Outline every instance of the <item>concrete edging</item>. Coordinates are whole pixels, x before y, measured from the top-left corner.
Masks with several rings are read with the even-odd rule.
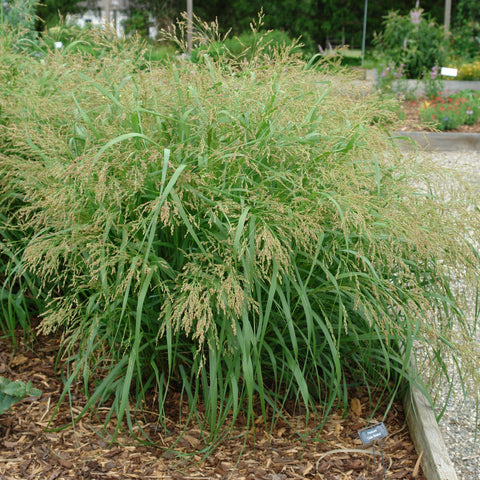
[[[480,81],[456,80],[440,80],[440,85],[439,83],[440,90],[444,92],[444,95],[459,92],[465,90],[469,90],[480,91]],[[426,93],[425,82],[421,80],[416,80],[409,79],[405,80],[400,80],[394,81],[392,86],[394,91],[405,91],[416,97],[423,97]]]
[[[423,150],[432,151],[480,151],[480,133],[466,133],[444,132],[405,132],[397,131],[391,133],[391,137],[402,150],[413,151],[419,148]]]
[[[422,455],[421,462],[421,466],[424,474],[427,480],[458,480],[453,464],[449,456],[443,437],[441,433],[433,410],[426,398],[416,387],[411,386],[404,398],[404,406],[406,419],[412,440],[419,455]]]

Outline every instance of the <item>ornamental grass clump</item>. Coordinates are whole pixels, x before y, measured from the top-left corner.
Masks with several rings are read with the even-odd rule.
[[[478,259],[471,232],[478,224],[478,211],[466,211],[467,200],[452,193],[442,196],[418,165],[401,156],[376,120],[385,106],[376,95],[361,95],[345,73],[334,77],[317,63],[312,69],[286,47],[264,57],[260,49],[250,61],[204,55],[196,64],[180,58],[145,70],[125,44],[113,40],[101,58],[84,52],[52,51],[41,59],[23,56],[4,47],[0,57],[0,184],[2,309],[13,317],[2,326],[12,329],[34,311],[39,319],[38,332],[61,336],[66,382],[64,395],[80,381],[89,399],[81,415],[91,408],[109,407],[108,419],[147,439],[151,432],[168,432],[169,399],[176,393],[189,408],[181,423],[200,425],[204,444],[213,445],[241,413],[250,427],[259,415],[267,425],[295,405],[320,414],[320,422],[337,406],[348,408],[350,385],[363,385],[391,403],[410,379],[421,383],[410,362],[415,344],[424,344],[440,368],[449,355],[467,360],[473,374],[478,371],[479,356],[461,307],[449,284],[456,273],[476,282]],[[161,429],[146,430],[140,412],[155,410]]]

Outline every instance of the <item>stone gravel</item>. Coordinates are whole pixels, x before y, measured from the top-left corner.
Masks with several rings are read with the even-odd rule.
[[[443,416],[439,424],[441,431],[459,480],[480,480],[480,418],[476,418],[476,408],[475,401],[470,398],[464,399],[461,386],[459,382],[454,386],[454,396],[450,398]],[[480,151],[464,151],[459,144],[459,149],[455,151],[449,151],[423,152],[419,154],[443,167],[454,170],[475,187],[479,187],[479,199],[480,197]],[[446,395],[447,389],[439,394]],[[480,342],[480,333],[477,338]],[[472,320],[473,318],[473,305],[472,307]],[[476,440],[477,434],[479,438]]]

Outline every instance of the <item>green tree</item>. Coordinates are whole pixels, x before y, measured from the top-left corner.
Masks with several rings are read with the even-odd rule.
[[[456,11],[456,20],[463,20],[480,21],[480,2],[477,0],[459,0]]]
[[[123,27],[126,35],[133,33],[136,33],[143,37],[148,37],[151,23],[148,10],[134,7],[130,9],[128,13],[128,18],[121,23]]]
[[[461,57],[474,58],[478,55],[478,51],[480,47],[479,36],[480,38],[480,2],[477,0],[460,0],[457,6],[451,31],[451,39],[454,52]]]
[[[312,47],[316,41],[319,23],[317,0],[262,0],[234,0],[230,2],[221,2],[217,0],[194,2],[195,14],[206,20],[213,20],[217,17],[221,29],[225,31],[231,28],[233,34],[237,35],[248,30],[251,22],[255,18],[262,9],[264,13],[264,28],[286,31],[293,38],[302,37],[302,42]]]
[[[37,15],[38,19],[37,24],[37,30],[43,30],[45,26],[52,26],[58,24],[60,18],[65,16],[69,13],[79,13],[83,8],[78,5],[81,0],[39,0],[37,10]]]
[[[162,28],[172,24],[180,14],[181,12],[186,10],[186,0],[130,0],[129,5],[129,16],[131,17],[128,22],[134,26],[137,22],[139,25],[139,30],[136,31],[140,34],[145,34],[146,26],[150,20],[145,20],[145,15],[153,17],[157,27]]]
[[[322,44],[327,41],[337,44],[343,41],[350,46],[357,47],[361,45],[363,30],[363,21],[365,2],[360,0],[319,0],[317,14],[319,21],[317,36],[317,41]],[[386,2],[377,0],[369,0],[367,14],[367,44],[371,46],[375,33],[381,32],[383,19],[393,10],[397,11],[402,15],[406,15],[415,5],[415,0],[399,0]],[[421,2],[422,8],[432,16],[438,23],[443,21],[443,9],[439,2],[430,0]]]

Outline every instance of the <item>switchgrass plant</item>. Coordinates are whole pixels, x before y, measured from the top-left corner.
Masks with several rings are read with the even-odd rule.
[[[303,407],[308,414],[319,413],[319,426],[335,408],[348,408],[351,385],[363,385],[391,404],[409,379],[423,385],[409,361],[417,344],[426,345],[441,373],[448,356],[465,361],[475,376],[480,358],[459,300],[449,286],[457,273],[477,281],[478,255],[472,244],[479,211],[466,208],[467,199],[453,191],[444,196],[417,163],[401,156],[376,120],[384,102],[375,95],[361,95],[345,73],[333,76],[317,64],[314,70],[285,48],[265,56],[260,49],[249,62],[204,56],[196,63],[180,59],[143,70],[136,54],[138,46],[114,40],[101,58],[84,52],[50,50],[43,58],[20,55],[2,44],[0,77],[1,302],[6,332],[28,319],[33,298],[40,317],[38,332],[61,336],[65,383],[64,398],[80,381],[89,399],[80,415],[91,409],[108,406],[107,420],[153,442],[141,411],[154,409],[161,432],[168,432],[169,399],[179,394],[182,426],[199,425],[204,445],[214,446],[242,414],[248,431],[260,416],[267,427],[288,409]]]
[[[200,43],[193,51],[191,57],[192,61],[196,61],[206,54],[217,60],[220,55],[224,57],[227,55],[237,58],[245,57],[248,59],[256,55],[256,51],[259,45],[263,54],[268,54],[272,51],[286,45],[290,45],[292,53],[302,53],[302,47],[296,42],[288,37],[288,33],[277,30],[266,31],[263,35],[257,31],[244,32],[243,34],[232,38],[219,39],[218,41],[205,43],[205,42]]]

